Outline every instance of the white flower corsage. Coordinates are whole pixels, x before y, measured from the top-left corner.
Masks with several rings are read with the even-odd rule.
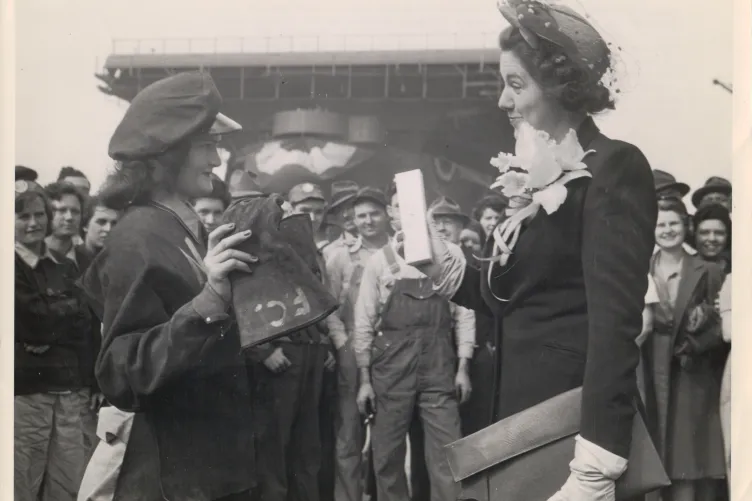
[[[493,231],[493,235],[495,242],[492,256],[484,260],[505,264],[518,238],[522,223],[525,219],[533,217],[541,207],[548,215],[556,212],[566,199],[568,193],[566,184],[575,179],[591,176],[583,160],[592,150],[584,151],[578,140],[574,130],[570,130],[561,142],[556,142],[545,132],[537,130],[528,124],[522,123],[516,135],[515,155],[501,152],[489,162],[499,170],[500,174],[490,188],[499,191],[510,200],[508,211],[511,215]],[[491,270],[489,266],[489,278]]]

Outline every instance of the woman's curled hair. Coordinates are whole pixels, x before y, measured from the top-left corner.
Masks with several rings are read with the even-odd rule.
[[[537,49],[532,48],[523,37],[519,29],[511,27],[502,32],[499,39],[499,44],[502,51],[511,51],[519,58],[525,68],[540,86],[545,94],[554,99],[568,112],[593,114],[614,108],[614,101],[609,90],[600,80],[600,76],[586,67],[572,60],[561,47],[540,37]]]
[[[176,186],[179,173],[188,155],[191,143],[187,142],[177,145],[158,157],[140,160],[128,160],[117,163],[115,171],[108,176],[97,196],[101,204],[114,210],[121,211],[132,205],[143,205],[149,202],[159,189],[172,193]],[[162,176],[158,179],[154,177],[155,163],[160,164],[162,171]]]

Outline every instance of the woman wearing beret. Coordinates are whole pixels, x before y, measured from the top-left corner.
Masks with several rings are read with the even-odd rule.
[[[229,272],[249,272],[253,257],[232,248],[250,236],[250,231],[231,235],[231,225],[221,225],[206,237],[204,228],[189,201],[212,193],[211,172],[221,164],[217,149],[220,134],[237,130],[240,126],[219,113],[221,98],[209,74],[194,72],[174,75],[146,87],[134,98],[111,139],[108,154],[118,162],[117,170],[107,179],[100,195],[109,207],[127,210],[84,277],[84,287],[102,323],[102,347],[96,366],[97,381],[110,406],[101,409],[98,433],[101,441],[87,469],[79,499],[152,500],[248,500],[256,484],[255,455],[247,374],[238,334],[228,313],[232,299]]]
[[[495,315],[500,338],[495,417],[497,421],[582,385],[581,422],[569,478],[551,500],[564,501],[615,500],[615,482],[627,469],[637,394],[636,376],[639,352],[636,340],[640,333],[657,209],[651,169],[645,157],[636,146],[609,138],[600,132],[591,115],[614,108],[613,95],[601,81],[611,64],[610,48],[585,18],[569,9],[531,1],[508,1],[499,8],[512,26],[501,33],[500,71],[504,86],[499,102],[515,129],[517,140],[516,157],[502,154],[494,163],[503,173],[497,181],[516,213],[499,225],[485,246],[483,267],[480,271],[451,256],[433,229],[434,263],[424,270],[434,279],[438,291],[460,305]],[[536,158],[555,142],[572,162],[543,161],[544,169],[559,169],[553,179],[532,164],[527,174],[514,169],[517,159]],[[507,499],[502,491],[490,494],[491,499]],[[531,142],[541,148],[522,147]],[[527,187],[536,186],[531,197]]]
[[[657,423],[659,446],[665,466],[673,485],[662,494],[664,501],[708,501],[716,499],[717,479],[725,477],[725,462],[719,406],[722,375],[727,350],[722,337],[722,324],[716,303],[725,276],[719,264],[707,262],[699,256],[690,254],[682,247],[688,231],[689,216],[683,203],[678,200],[660,201],[655,235],[659,251],[651,258],[651,271],[660,302],[654,307],[654,329],[646,347],[646,367],[652,384],[648,384],[646,404]]]

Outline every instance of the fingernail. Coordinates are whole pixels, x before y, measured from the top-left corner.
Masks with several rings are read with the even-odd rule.
[[[233,223],[229,223],[229,228],[234,228],[235,226],[235,224]]]
[[[246,236],[250,236],[252,232],[251,230],[248,230],[242,233]]]

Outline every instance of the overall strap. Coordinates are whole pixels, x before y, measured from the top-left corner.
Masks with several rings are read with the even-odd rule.
[[[400,270],[400,266],[397,260],[396,255],[391,245],[387,244],[384,248],[384,252],[385,258],[389,268],[390,273],[394,276],[398,278]]]

